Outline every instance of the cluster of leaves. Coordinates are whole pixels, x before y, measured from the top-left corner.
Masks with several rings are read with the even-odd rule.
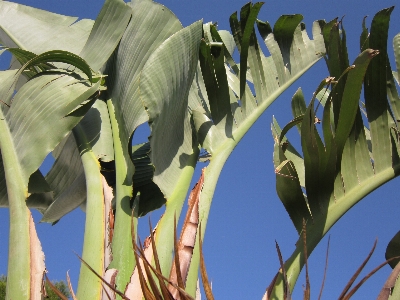
[[[101,297],[158,298],[185,298],[196,293],[199,266],[203,266],[200,237],[204,235],[214,190],[223,166],[233,149],[266,108],[294,81],[325,55],[330,77],[321,83],[307,108],[300,90],[293,99],[294,120],[281,130],[275,120],[273,126],[275,143],[274,160],[276,169],[278,194],[299,233],[307,231],[307,240],[300,237],[295,253],[282,268],[288,274],[289,282],[279,275],[275,286],[286,292],[292,288],[307,257],[331,226],[352,206],[375,188],[399,174],[400,151],[397,123],[400,118],[398,97],[393,78],[398,79],[398,73],[391,73],[386,49],[388,24],[392,8],[381,11],[375,16],[369,34],[364,22],[360,48],[362,52],[350,67],[346,46],[346,31],[336,19],[328,23],[320,21],[313,24],[313,41],[308,36],[300,15],[282,16],[273,26],[256,18],[263,3],[248,3],[230,17],[231,32],[218,30],[216,25],[199,21],[185,28],[167,8],[151,1],[106,0],[97,20],[77,20],[0,0],[0,8],[9,12],[1,21],[0,43],[14,58],[9,70],[0,72],[1,87],[0,134],[1,161],[0,176],[0,205],[10,208],[10,253],[7,289],[9,298],[16,294],[33,299],[41,293],[38,289],[44,269],[44,260],[28,207],[37,209],[43,213],[42,222],[55,223],[66,214],[80,206],[87,212],[82,260],[89,268],[82,265],[77,294],[78,299],[97,299]],[[136,243],[137,218],[166,204],[166,209],[145,249]],[[180,216],[198,159],[210,160],[189,197],[190,206],[178,243],[176,237],[176,218]],[[151,130],[148,144],[132,145],[132,138],[137,127],[147,121]],[[303,158],[284,136],[296,124],[301,135]],[[51,151],[56,161],[45,177],[38,169],[43,160]],[[315,103],[318,98],[323,106],[322,129],[318,129]],[[258,42],[255,25],[271,55],[264,55]],[[359,99],[363,82],[365,102],[360,110]],[[236,47],[240,53],[240,62],[236,63],[232,56]],[[21,280],[27,283],[24,291],[19,290]],[[169,257],[173,251],[176,255],[173,263]],[[369,122],[364,126],[362,111]],[[105,280],[110,291],[102,287]],[[33,41],[30,36],[41,36]]]
[[[151,1],[134,1],[126,4],[121,0],[107,0],[96,21],[82,20],[53,14],[9,2],[0,1],[0,9],[9,12],[0,22],[0,42],[14,57],[10,70],[0,72],[2,84],[0,96],[3,102],[0,143],[2,158],[0,172],[0,204],[10,208],[10,252],[8,278],[7,289],[9,297],[17,292],[22,298],[38,298],[39,275],[44,268],[44,259],[28,207],[37,209],[43,213],[42,221],[54,223],[73,209],[82,206],[86,212],[85,238],[82,257],[94,272],[112,280],[127,295],[137,273],[134,269],[138,262],[132,249],[131,212],[134,207],[134,220],[166,203],[166,210],[155,231],[155,243],[160,259],[161,274],[175,273],[170,254],[174,249],[173,231],[175,215],[179,218],[202,147],[207,151],[210,162],[204,171],[196,193],[197,219],[189,214],[181,236],[188,238],[184,231],[191,232],[188,242],[181,242],[181,253],[191,252],[185,268],[186,288],[190,295],[195,294],[199,262],[199,236],[203,236],[217,180],[225,161],[246,132],[267,107],[295,80],[323,56],[324,50],[320,25],[316,22],[313,28],[314,40],[309,39],[300,15],[282,16],[272,28],[268,23],[255,19],[263,3],[248,3],[240,10],[240,21],[236,12],[230,18],[233,35],[226,31],[218,31],[216,26],[198,21],[185,28],[167,8]],[[88,268],[81,267],[77,298],[98,299],[103,292],[101,283]],[[149,122],[151,133],[147,144],[132,146],[131,141],[135,129],[144,122]],[[56,161],[45,177],[37,170],[49,151]],[[272,56],[265,56],[258,45],[254,22]],[[240,63],[236,64],[232,57],[235,46],[240,50]],[[25,291],[18,290],[21,280],[27,283]],[[32,36],[42,37],[33,41]]]
[[[276,169],[277,192],[300,235],[302,229],[302,222],[306,219],[308,240],[305,248],[301,237],[296,245],[296,249],[285,265],[291,290],[305,261],[304,252],[310,254],[322,238],[340,217],[365,196],[383,184],[399,175],[398,108],[400,102],[394,80],[398,81],[398,72],[392,72],[387,52],[387,45],[389,22],[393,7],[378,12],[373,19],[370,32],[366,27],[364,19],[360,43],[361,53],[350,66],[346,44],[346,32],[341,23],[335,20],[323,25],[324,42],[327,50],[326,61],[331,77],[322,81],[307,108],[302,93],[299,89],[291,101],[294,120],[281,130],[275,119],[272,126],[275,142],[274,161]],[[298,128],[301,138],[302,156],[285,137],[288,130],[294,126]],[[393,40],[397,68],[399,67],[400,55],[398,46],[399,34]],[[365,102],[359,102],[363,85]],[[322,106],[321,121],[317,116],[317,109]],[[317,98],[320,102],[315,105]]]

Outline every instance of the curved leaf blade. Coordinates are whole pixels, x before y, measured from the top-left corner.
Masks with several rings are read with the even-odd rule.
[[[150,140],[152,150],[150,154],[151,160],[155,167],[154,180],[168,200],[180,176],[180,166],[186,165],[186,161],[193,151],[193,138],[189,114],[187,109],[189,92],[197,67],[198,56],[202,32],[202,22],[198,21],[176,33],[159,47],[150,58],[142,72],[140,82],[140,95],[149,115],[149,121],[152,133]]]

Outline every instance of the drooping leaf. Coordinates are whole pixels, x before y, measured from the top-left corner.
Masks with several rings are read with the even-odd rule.
[[[392,157],[388,154],[391,150],[391,142],[389,134],[389,129],[392,122],[389,118],[388,112],[389,108],[387,98],[386,76],[387,54],[387,44],[390,15],[394,7],[382,10],[375,15],[372,21],[369,39],[369,47],[377,50],[381,53],[371,63],[367,71],[364,88],[365,100],[366,108],[370,125],[371,139],[374,156],[374,169],[378,172],[392,165]]]
[[[131,17],[132,11],[128,5],[123,0],[106,0],[94,24],[91,32],[85,45],[79,55],[86,60],[91,67],[93,69],[97,71],[104,65],[117,46],[122,36]]]
[[[88,37],[93,24],[92,20],[83,20],[76,22],[77,18],[65,16],[30,7],[23,5],[6,1],[1,1],[0,6],[0,42],[3,46],[12,47],[17,47],[38,54],[55,49],[67,51],[77,54],[81,51]]]
[[[140,86],[140,95],[149,115],[149,120],[152,133],[150,139],[151,151],[150,156],[155,168],[154,181],[168,199],[181,173],[180,167],[186,165],[186,161],[193,151],[193,138],[189,115],[187,109],[189,92],[197,67],[198,50],[200,45],[203,24],[199,21],[175,34],[156,50],[147,63],[141,75]]]
[[[397,232],[393,238],[390,241],[386,249],[385,256],[386,260],[388,260],[395,257],[400,256],[400,232]],[[389,265],[394,269],[400,260],[400,259],[396,259],[389,262]]]

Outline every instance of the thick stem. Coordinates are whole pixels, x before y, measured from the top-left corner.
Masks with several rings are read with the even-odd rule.
[[[134,167],[130,159],[128,152],[128,141],[125,141],[121,134],[112,100],[107,100],[107,104],[109,112],[113,135],[115,158],[116,178],[115,191],[116,209],[113,240],[112,243],[112,250],[113,260],[108,268],[115,268],[119,271],[116,280],[117,289],[124,291],[129,281],[134,269],[135,263],[132,244],[131,225],[131,209],[130,202],[132,195],[132,178],[134,171]]]
[[[27,196],[27,180],[24,180],[17,155],[14,147],[13,140],[2,111],[0,109],[0,146],[4,169],[6,180],[8,199],[9,204],[10,222],[9,251],[8,262],[6,299],[30,299],[31,282],[30,265],[30,252],[29,223],[30,213],[25,203]]]
[[[186,291],[191,295],[195,295],[197,284],[200,257],[199,252],[199,234],[201,235],[203,242],[204,240],[204,235],[207,223],[213,197],[219,176],[226,161],[236,144],[233,140],[228,140],[228,143],[224,143],[225,147],[219,147],[223,150],[214,154],[212,159],[206,169],[204,176],[204,182],[199,203],[199,223],[201,223],[201,232],[198,233],[196,237],[196,243],[191,261],[191,264],[186,283]]]
[[[167,200],[165,213],[160,220],[157,226],[155,238],[156,240],[156,247],[160,262],[161,269],[164,276],[168,277],[171,269],[172,259],[172,255],[174,247],[174,216],[178,220],[180,216],[184,202],[185,202],[186,198],[197,161],[199,153],[199,149],[195,149],[188,162],[188,164],[184,168],[176,188],[168,200]]]
[[[87,194],[86,207],[86,216],[84,240],[82,258],[85,262],[99,274],[103,276],[104,270],[104,241],[105,237],[104,212],[104,199],[102,181],[102,176],[100,172],[100,167],[98,161],[89,144],[79,124],[72,130],[80,152],[85,174]],[[81,264],[77,295],[78,299],[99,299],[101,294],[102,288],[101,282],[94,273],[85,266]]]

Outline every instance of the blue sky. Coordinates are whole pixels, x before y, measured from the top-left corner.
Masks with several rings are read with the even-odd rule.
[[[328,75],[325,63],[321,61],[273,103],[246,135],[229,158],[221,175],[215,194],[205,236],[204,251],[208,273],[216,299],[260,299],[279,267],[275,246],[275,239],[279,244],[284,258],[288,258],[294,249],[297,238],[296,231],[275,192],[275,176],[272,161],[273,141],[269,130],[273,114],[282,126],[291,120],[290,99],[298,87],[302,86],[306,99],[310,99],[319,82]],[[374,255],[366,269],[371,270],[384,260],[384,253],[388,242],[400,228],[398,218],[399,212],[397,188],[398,178],[371,194],[358,204],[336,224],[330,232],[331,242],[328,268],[323,299],[336,299],[347,282],[369,252],[374,240],[378,237],[378,245]],[[345,16],[344,23],[347,32],[350,61],[357,57],[362,18],[367,15],[368,28],[374,14],[381,9],[397,4],[395,0],[368,1],[362,0],[339,0],[335,1],[317,0],[287,0],[266,2],[258,17],[273,24],[281,14],[302,13],[309,35],[313,20],[322,19],[329,21],[334,18]],[[37,229],[46,257],[46,265],[51,279],[64,279],[68,269],[75,288],[79,271],[79,262],[73,252],[81,253],[83,234],[84,212],[77,210],[64,217],[57,225],[37,224]],[[218,22],[219,29],[229,29],[229,15],[246,3],[238,0],[200,1],[164,0],[160,2],[172,10],[185,26],[197,20]],[[16,2],[67,15],[95,19],[104,1],[55,0],[22,0]],[[323,275],[327,239],[325,237],[309,259],[312,299],[317,299]],[[352,299],[367,299],[376,298],[391,269],[386,266],[368,281]],[[0,246],[0,274],[6,273],[8,229],[8,210],[0,209],[0,215],[3,225],[0,231],[0,238],[3,242]],[[392,50],[391,41],[396,33],[400,32],[399,7],[392,13],[388,47]],[[302,299],[302,286],[306,278],[301,274],[294,295],[294,299]],[[144,124],[138,141],[146,141],[148,132]],[[142,236],[147,232],[147,217],[141,226]],[[153,226],[160,213],[152,213]],[[4,58],[0,58],[0,68],[5,68]],[[196,181],[203,165],[199,164]],[[35,212],[35,220],[39,221],[40,215]],[[389,55],[393,61],[393,54],[390,49]]]

